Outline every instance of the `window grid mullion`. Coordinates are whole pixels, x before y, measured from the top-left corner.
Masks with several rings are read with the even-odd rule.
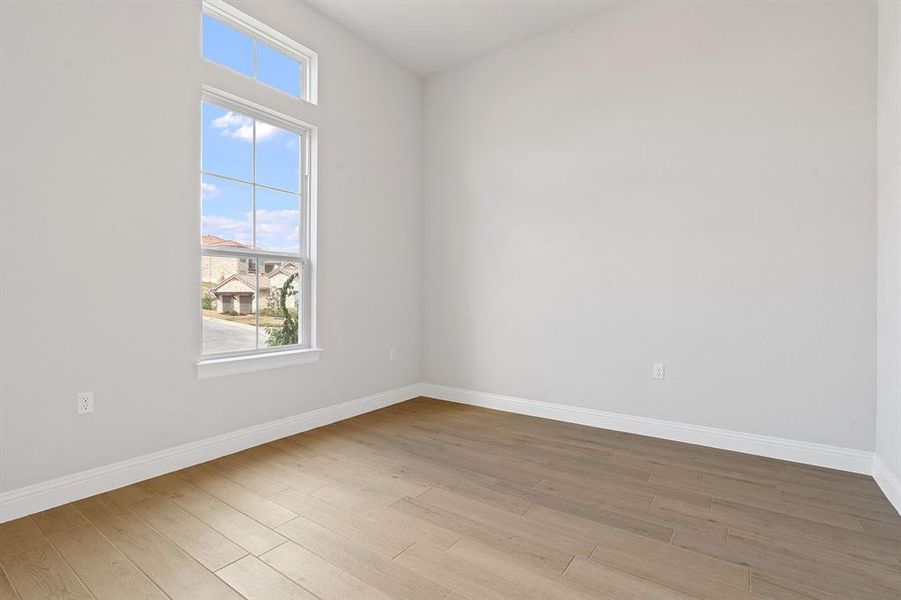
[[[243,184],[250,185],[290,195],[299,195],[299,192],[273,186],[266,184],[255,183],[251,181],[241,179],[226,175],[223,175],[215,172],[202,170],[200,174]]]
[[[281,254],[262,251],[258,252],[250,248],[244,250],[225,252],[215,247],[201,246],[201,254],[204,256],[241,258],[253,257],[257,257],[263,260],[280,261],[305,261],[308,259],[301,254]]]
[[[256,230],[256,174],[256,124],[257,120],[254,117],[252,127],[252,167],[251,172],[252,184],[252,213],[251,217],[252,225],[252,246],[255,250],[257,247]]]
[[[255,259],[256,267],[256,272],[255,311],[256,349],[260,350],[260,306],[262,299],[260,287],[260,271],[263,266],[258,259]]]

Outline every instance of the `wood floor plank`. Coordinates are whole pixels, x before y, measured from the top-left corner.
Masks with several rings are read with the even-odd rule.
[[[168,597],[142,572],[92,525],[85,520],[83,525],[63,529],[49,535],[49,539],[61,555],[71,567],[97,600],[163,600]]]
[[[25,599],[84,600],[91,600],[93,597],[71,569],[49,543],[45,542],[39,546],[14,555],[3,558],[2,565],[19,594]]]
[[[688,568],[684,565],[676,565],[671,562],[655,560],[649,557],[631,554],[612,549],[603,544],[599,544],[591,555],[591,560],[638,577],[684,593],[700,600],[720,600],[724,598],[732,598],[738,600],[750,600],[752,597],[749,591],[749,579],[742,580],[739,586],[723,583],[720,579],[707,577],[703,571]]]
[[[820,510],[855,517],[859,517],[891,523],[897,523],[899,518],[893,507],[887,502],[868,497],[810,490],[808,489],[798,490],[798,486],[781,485],[783,501],[791,505],[796,505],[802,510]],[[786,491],[788,487],[793,491]]]
[[[890,590],[878,582],[866,580],[856,573],[840,569],[828,568],[824,566],[818,569],[816,563],[800,559],[787,559],[776,550],[751,543],[745,543],[739,538],[726,542],[715,540],[693,532],[684,532],[677,530],[671,543],[675,545],[739,564],[747,565],[755,572],[772,575],[796,582],[813,589],[851,600],[897,600],[897,590]]]
[[[294,467],[322,481],[337,483],[358,488],[365,492],[382,496],[388,498],[398,499],[407,495],[416,496],[425,491],[426,487],[392,474],[370,469],[361,468],[345,464],[338,460],[327,456],[317,456],[312,458],[298,459]]]
[[[453,591],[450,597],[454,598],[454,594],[463,595],[468,598],[478,598],[482,600],[507,600],[511,598],[536,599],[536,595],[521,587],[517,583],[506,580],[489,571],[481,570],[478,565],[472,565],[444,552],[415,544],[395,558],[396,562],[425,577],[441,584]]]
[[[239,459],[231,455],[203,464],[206,468],[264,497],[268,497],[287,488],[287,485],[270,478],[256,470],[247,466]]]
[[[878,538],[889,542],[901,540],[901,517],[899,517],[898,523],[889,523],[882,521],[875,521],[864,518],[859,519],[862,525],[865,536],[863,538]]]
[[[41,547],[45,541],[44,536],[37,524],[29,517],[26,517],[0,524],[0,559],[29,550]]]
[[[238,600],[240,596],[213,574],[171,542],[144,522],[132,512],[121,510],[118,504],[101,496],[75,502],[75,507],[109,540],[173,600]]]
[[[0,600],[20,600],[20,597],[13,587],[4,571],[0,567]]]
[[[798,530],[803,532],[824,531],[834,528],[844,529],[852,532],[863,532],[862,526],[856,518],[844,516],[836,513],[832,515],[824,515],[825,511],[812,507],[795,509],[786,503],[765,503],[756,505],[751,501],[746,503],[742,502],[724,501],[715,499],[712,503],[710,509],[712,514],[723,518],[751,520],[765,524],[769,527],[784,527]]]
[[[337,484],[330,484],[308,494],[309,496],[345,510],[363,512],[371,512],[380,507],[391,505],[382,504],[373,496],[362,492],[357,489],[350,489],[344,486]]]
[[[439,526],[455,531],[463,536],[467,536],[489,545],[498,547],[527,561],[560,574],[573,558],[573,553],[556,549],[535,540],[495,527],[483,522],[456,513],[418,498],[406,498],[397,502],[394,507],[415,517],[429,521]]]
[[[562,533],[554,527],[547,526],[535,520],[528,520],[466,496],[439,489],[431,489],[417,498],[421,500],[472,520],[517,536],[529,539],[562,552],[569,558],[577,554],[589,557],[597,542],[590,537],[571,531]]]
[[[363,600],[390,600],[389,596],[303,547],[289,541],[261,557],[266,563],[309,591],[322,600],[341,600],[353,598]]]
[[[437,462],[447,464],[483,475],[507,480],[526,486],[531,486],[542,480],[544,476],[531,471],[531,467],[521,461],[508,460],[504,461],[497,458],[439,443],[430,438],[427,442],[421,438],[411,437],[405,439],[396,437],[394,442],[396,446],[403,450],[425,457]]]
[[[764,502],[774,502],[782,500],[781,491],[774,483],[763,484],[739,478],[705,472],[687,468],[672,467],[664,471],[653,473],[647,481],[652,484],[661,484],[670,487],[707,495],[724,500],[732,500],[739,499],[740,501],[757,500]]]
[[[424,398],[419,398],[0,525],[0,597],[25,599],[53,596],[140,599],[299,598],[303,600],[578,600],[601,599],[632,600],[901,600],[901,518],[869,476]]]
[[[361,503],[368,499],[351,491],[333,486],[328,486],[309,494],[312,496],[345,511],[352,511],[361,517],[379,524],[380,528],[389,530],[404,540],[408,546],[414,543],[439,549],[446,550],[462,536],[458,533],[421,519],[416,518],[391,506],[367,506]]]
[[[450,594],[450,590],[386,558],[363,545],[339,535],[303,517],[298,518],[279,527],[278,531],[293,541],[396,600],[415,600],[423,598],[444,599]]]
[[[630,556],[636,556],[680,569],[686,572],[695,572],[706,578],[715,580],[740,589],[748,589],[749,569],[744,566],[724,561],[688,550],[651,538],[583,519],[540,506],[536,506],[525,515],[526,519],[540,522],[561,532],[574,532],[597,540],[596,550],[612,550]]]
[[[166,498],[159,497],[145,500],[132,506],[131,510],[151,526],[211,571],[215,571],[246,555],[247,551]]]
[[[384,526],[376,520],[334,506],[317,498],[288,489],[273,496],[273,500],[289,508],[297,514],[347,538],[355,539],[390,559],[397,555],[413,542],[403,537],[398,532]]]
[[[534,600],[552,597],[531,585],[532,582],[519,580],[519,572],[515,569],[499,570],[464,555],[439,551],[423,546],[413,545],[395,559],[399,563],[465,597],[483,600],[496,600],[519,599]],[[613,596],[599,596],[595,594],[586,594],[575,587],[556,584],[558,594],[570,600],[593,598],[613,598]]]
[[[174,474],[152,479],[147,482],[160,494],[169,498],[172,502],[249,552],[258,556],[284,542],[285,538],[274,531],[227,504],[195,487]]]
[[[707,519],[721,526],[748,531],[771,532],[780,537],[809,540],[812,544],[821,544],[825,547],[832,547],[849,553],[869,557],[877,561],[890,561],[901,556],[901,538],[896,539],[892,538],[886,539],[826,524],[820,522],[743,504],[716,501],[707,509],[689,505],[679,505],[670,501],[661,501],[661,505],[665,505],[673,511],[699,518]]]
[[[548,600],[580,600],[591,598],[605,597],[573,580],[567,579],[560,573],[535,567],[518,556],[512,555],[463,536],[447,553],[454,557],[468,561],[470,565],[480,565],[480,568],[496,574],[508,581],[515,582],[536,594],[540,598]],[[582,557],[576,557],[572,560],[578,560]]]
[[[596,486],[586,486],[583,479],[578,483],[574,483],[572,479],[561,481],[559,477],[555,480],[545,479],[534,485],[531,489],[569,498],[583,502],[593,503],[600,500],[615,504],[625,502],[629,503],[651,505],[655,497],[653,494],[636,492],[614,482],[602,482]],[[710,500],[705,496],[698,504],[709,505]]]
[[[71,505],[68,504],[31,515],[31,518],[46,535],[86,523],[84,517]]]
[[[244,452],[238,455],[234,455],[234,459],[253,472],[301,492],[309,492],[320,488],[328,484],[328,480],[314,477],[296,465],[292,465],[290,460],[286,458],[284,453],[268,446],[261,446]]]
[[[612,595],[617,598],[627,599],[652,598],[656,600],[696,600],[692,596],[662,585],[637,577],[615,568],[609,567],[603,564],[580,557],[576,557],[565,573],[564,578],[570,579],[581,584]]]
[[[180,472],[185,479],[198,488],[226,503],[268,527],[274,528],[296,517],[295,513],[240,485],[200,465]]]
[[[871,478],[825,469],[735,453],[708,449],[703,456],[682,457],[682,446],[675,442],[670,442],[659,449],[651,449],[650,444],[636,447],[625,447],[613,453],[608,462],[647,469],[653,472],[664,472],[674,467],[684,467],[699,471],[768,484],[773,484],[783,489],[787,486],[795,486],[815,493],[834,492],[872,498],[882,498],[881,494]]]
[[[734,528],[729,530],[729,538],[741,539],[764,545],[772,549],[777,549],[786,554],[802,556],[808,560],[825,566],[837,562],[844,566],[855,568],[877,579],[883,579],[901,588],[901,554],[878,552],[852,544],[838,544],[805,536],[781,536],[767,530],[749,530]]]
[[[612,526],[666,542],[672,537],[673,527],[662,522],[662,515],[660,520],[650,520],[641,516],[634,516],[635,508],[631,511],[618,506],[611,507],[598,502],[589,503],[574,501],[564,496],[550,493],[546,490],[539,490],[517,486],[513,484],[503,482],[496,485],[494,489],[507,493],[542,506],[577,515],[583,518]]]
[[[148,499],[161,497],[152,487],[145,481],[107,492],[101,495],[105,503],[118,509],[125,510],[137,503]]]
[[[317,596],[292,581],[287,577],[252,555],[248,555],[243,558],[219,570],[216,574],[248,600],[317,600]]]
[[[869,561],[843,553],[827,551],[819,547],[812,547],[806,543],[798,543],[790,539],[746,532],[736,529],[730,529],[727,544],[748,551],[755,551],[759,553],[767,553],[778,560],[802,566],[819,565],[827,570],[831,576],[839,576],[848,582],[863,588],[881,588],[901,594],[901,568],[896,565],[886,566],[874,561]]]
[[[497,478],[419,456],[416,452],[398,449],[391,438],[372,434],[371,430],[357,424],[342,422],[331,426],[342,436],[352,436],[358,440],[367,440],[366,453],[355,459],[370,467],[392,473],[428,487],[436,487],[466,494],[509,511],[521,514],[531,507],[531,503],[491,490],[490,486],[498,482]]]
[[[756,596],[761,596],[775,600],[841,600],[838,596],[808,587],[793,581],[771,575],[751,572],[751,591]]]

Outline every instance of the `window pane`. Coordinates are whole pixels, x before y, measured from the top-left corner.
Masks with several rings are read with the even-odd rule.
[[[298,195],[279,192],[264,188],[256,187],[256,246],[261,249],[280,252],[300,253],[300,203]]]
[[[202,256],[202,280],[201,299],[203,342],[203,354],[257,349],[256,308],[257,286],[256,261],[252,258]]]
[[[203,15],[203,57],[249,76],[253,76],[253,42],[252,38],[207,15]]]
[[[257,42],[256,53],[256,68],[257,78],[263,82],[295,96],[301,96],[301,63],[271,48],[263,43]]]
[[[260,348],[299,344],[301,328],[299,323],[301,287],[301,275],[298,262],[281,262],[267,261],[264,266],[264,271],[260,277],[261,297],[267,298],[265,306],[261,306],[260,321]]]
[[[252,219],[253,205],[252,186],[204,174],[202,181],[202,244],[210,246],[252,247]]]
[[[214,173],[247,181],[251,181],[253,173],[253,118],[204,102],[202,106],[202,171]]]
[[[300,136],[293,132],[288,131],[258,120],[256,124],[256,148],[255,161],[256,171],[255,175],[257,183],[295,192],[299,191],[300,155]]]

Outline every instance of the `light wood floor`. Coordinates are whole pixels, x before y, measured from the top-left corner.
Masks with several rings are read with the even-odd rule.
[[[901,520],[869,477],[425,399],[418,399],[175,473],[0,525],[0,598],[216,599],[240,598],[349,600],[623,599],[901,599]]]

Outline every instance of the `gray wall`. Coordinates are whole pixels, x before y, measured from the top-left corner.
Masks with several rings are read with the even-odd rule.
[[[901,267],[901,158],[901,4],[893,1],[879,2],[878,67],[878,158],[879,162],[878,191],[879,228],[878,233],[878,386],[876,420],[876,452],[885,465],[901,480],[901,371]]]
[[[423,379],[429,383],[868,450],[874,447],[875,347],[875,17],[875,4],[854,1],[761,3],[673,2],[628,4],[427,80],[425,91],[425,147]],[[666,362],[666,381],[650,379],[654,361]]]
[[[7,490],[419,381],[420,300],[421,82],[301,2],[235,1],[242,9],[320,53],[319,107],[307,107],[218,67],[203,66],[199,57],[200,2],[1,2],[2,106],[0,249],[3,259],[0,286],[0,490]],[[318,364],[198,382],[194,366],[201,349],[199,317],[199,112],[201,71],[216,72],[214,83],[320,126],[319,339],[325,350]],[[96,413],[75,417],[76,392],[95,390]],[[388,346],[397,346],[397,359],[388,361]]]

